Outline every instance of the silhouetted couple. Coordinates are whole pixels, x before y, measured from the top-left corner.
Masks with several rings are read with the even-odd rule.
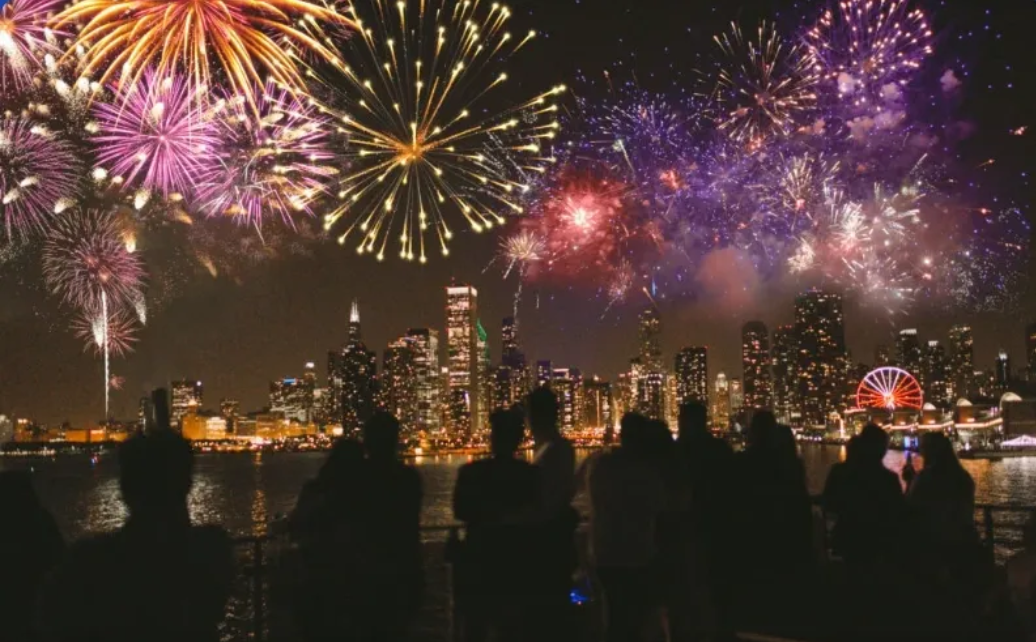
[[[339,439],[317,477],[305,485],[290,520],[292,535],[299,545],[302,579],[295,604],[296,621],[305,640],[341,640],[397,642],[405,638],[420,606],[424,583],[420,536],[422,485],[417,471],[398,460],[399,423],[391,414],[377,413],[363,426],[363,443]]]
[[[530,425],[536,448],[532,464],[515,458],[524,437],[523,415],[519,409],[501,410],[491,415],[491,457],[465,465],[460,469],[454,495],[454,515],[466,525],[466,538],[456,565],[457,588],[464,613],[463,632],[466,641],[485,640],[491,635],[503,640],[569,640],[573,634],[569,596],[577,560],[574,539],[578,516],[573,508],[575,455],[572,445],[561,435],[558,425],[558,401],[547,387],[533,391],[528,400]]]

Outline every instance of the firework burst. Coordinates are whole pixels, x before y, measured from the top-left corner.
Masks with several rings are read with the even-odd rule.
[[[520,230],[515,234],[504,238],[500,243],[499,256],[506,264],[503,278],[507,278],[517,266],[520,277],[524,277],[530,266],[540,261],[544,258],[546,248],[544,242],[537,234],[524,230]]]
[[[98,163],[111,175],[120,177],[124,186],[159,192],[164,196],[186,193],[202,174],[208,171],[212,157],[220,144],[214,126],[200,97],[181,76],[161,78],[153,73],[146,73],[141,82],[121,88],[113,87],[113,100],[109,102],[95,104],[97,134],[92,139],[98,148],[97,155]]]
[[[841,0],[836,8],[825,11],[815,26],[806,33],[806,40],[815,73],[828,83],[836,86],[839,95],[859,106],[876,99],[888,84],[904,84],[920,67],[924,60],[931,52],[932,33],[925,15],[920,9],[910,9],[910,0]]]
[[[404,0],[391,5],[385,0],[371,0],[371,17],[356,15],[361,34],[347,41],[350,50],[345,57],[357,66],[341,65],[334,74],[321,77],[344,109],[335,112],[338,125],[351,139],[345,155],[351,169],[340,181],[338,194],[341,204],[324,219],[327,229],[341,224],[340,244],[356,234],[358,252],[383,259],[388,241],[398,241],[400,258],[426,262],[429,243],[436,241],[445,256],[456,225],[447,221],[456,215],[468,229],[479,232],[505,222],[505,214],[522,214],[521,196],[530,188],[523,175],[542,172],[552,160],[547,145],[558,129],[552,99],[564,90],[561,86],[518,103],[505,101],[499,88],[507,84],[508,76],[501,68],[504,61],[534,38],[534,32],[515,36],[505,28],[512,13],[503,5],[452,0]]]
[[[65,0],[12,0],[0,8],[0,88],[5,94],[10,91],[18,92],[26,88],[31,82],[33,76],[43,69],[43,62],[46,55],[57,55],[60,51],[57,39],[65,34],[53,31],[46,26],[51,14],[63,6]]]
[[[305,85],[297,67],[296,53],[310,53],[326,61],[338,61],[335,53],[323,40],[321,24],[351,29],[352,22],[332,8],[305,0],[81,0],[70,5],[55,18],[55,25],[82,24],[75,45],[85,52],[79,69],[86,75],[97,74],[103,84],[118,77],[120,83],[134,84],[150,66],[160,78],[183,74],[194,82],[211,87],[217,70],[237,94],[246,95],[266,72],[281,84],[302,90]],[[212,69],[212,59],[218,60],[218,69]]]
[[[94,211],[79,211],[63,217],[54,227],[44,247],[43,258],[44,276],[51,291],[73,307],[88,314],[95,315],[101,313],[102,308],[113,310],[132,305],[138,300],[143,282],[143,267],[137,255],[127,250],[122,233],[113,216]]]
[[[42,126],[21,118],[4,118],[0,123],[0,210],[8,240],[16,234],[24,237],[43,228],[50,215],[63,209],[74,196],[80,168],[72,146]]]
[[[219,102],[215,110],[221,129],[220,153],[215,167],[197,183],[197,200],[201,211],[211,217],[230,217],[243,225],[261,227],[264,218],[277,217],[292,227],[295,214],[311,214],[311,205],[327,191],[329,182],[338,172],[333,163],[335,155],[330,149],[329,127],[325,118],[307,98],[267,84],[256,102],[257,114],[243,96],[237,96]]]
[[[131,352],[137,340],[136,333],[137,326],[133,317],[124,310],[120,310],[106,316],[87,312],[82,313],[73,320],[72,329],[75,334],[85,342],[84,350],[93,350],[97,356],[103,356],[106,342],[110,355],[123,356]]]
[[[729,32],[715,37],[721,56],[716,82],[715,94],[725,113],[721,116],[719,128],[736,140],[751,147],[756,147],[769,138],[788,134],[799,126],[801,118],[816,102],[815,88],[817,76],[813,68],[812,57],[805,48],[785,42],[778,33],[774,25],[763,22],[759,26],[754,39],[747,37],[735,22]]]

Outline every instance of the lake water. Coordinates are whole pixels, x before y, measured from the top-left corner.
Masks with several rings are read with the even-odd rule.
[[[303,483],[316,474],[326,454],[320,453],[266,453],[262,454],[197,455],[195,482],[190,498],[191,517],[198,523],[221,523],[234,535],[263,535],[270,520],[291,510]],[[92,465],[87,458],[61,457],[49,460],[0,458],[0,470],[32,468],[39,494],[47,507],[52,511],[66,537],[70,539],[118,527],[127,516],[119,494],[116,459],[109,455]],[[978,503],[1036,504],[1036,458],[1013,458],[998,461],[971,460],[963,462],[976,481]],[[426,525],[446,525],[452,523],[452,491],[458,468],[470,458],[465,456],[420,457],[413,462],[423,477],[425,496],[422,521]],[[842,450],[837,446],[811,446],[803,447],[802,455],[806,465],[811,492],[819,493],[831,465],[840,459]],[[899,471],[903,462],[903,454],[891,451],[886,459],[888,468]]]

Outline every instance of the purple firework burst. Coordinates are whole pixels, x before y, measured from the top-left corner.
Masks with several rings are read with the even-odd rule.
[[[51,15],[65,4],[65,0],[12,0],[0,8],[0,88],[5,94],[10,91],[19,91],[28,85],[36,73],[41,69],[43,56],[47,54],[59,54],[58,37],[65,34],[48,29],[47,24]]]
[[[217,166],[198,183],[197,194],[199,206],[209,217],[230,216],[240,223],[260,227],[265,217],[276,216],[294,228],[293,217],[298,213],[312,215],[311,205],[326,192],[328,179],[338,173],[332,162],[335,156],[329,146],[329,123],[317,107],[302,96],[267,85],[256,100],[258,112],[254,111],[244,97],[231,97],[217,105],[222,139]]]
[[[16,233],[23,236],[43,228],[49,215],[62,210],[70,204],[75,192],[80,167],[71,145],[42,126],[21,118],[4,118],[0,123],[0,213],[9,240]]]
[[[140,83],[112,88],[114,96],[110,103],[98,103],[94,110],[99,132],[93,139],[98,146],[98,163],[111,173],[122,177],[128,185],[162,193],[167,196],[173,193],[185,193],[203,175],[211,171],[212,156],[219,143],[215,125],[207,112],[206,104],[181,77],[161,77],[149,72]]]
[[[137,342],[136,332],[137,328],[136,319],[126,309],[119,309],[106,318],[103,314],[84,312],[77,316],[72,323],[72,328],[75,334],[85,342],[84,351],[92,351],[96,354],[103,356],[106,342],[110,354],[122,356],[133,351],[133,345]]]
[[[69,216],[63,217],[50,234],[43,251],[43,268],[47,285],[53,293],[63,298],[65,302],[86,313],[96,315],[106,307],[111,310],[132,306],[140,297],[144,273],[139,257],[128,249],[116,220],[112,215],[95,211],[78,211]]]

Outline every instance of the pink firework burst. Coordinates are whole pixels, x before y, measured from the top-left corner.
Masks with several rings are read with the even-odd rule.
[[[133,316],[124,309],[120,309],[109,315],[106,320],[103,314],[84,312],[76,317],[72,325],[72,330],[77,336],[85,341],[84,350],[88,351],[92,350],[96,355],[103,355],[105,344],[105,331],[107,331],[107,340],[109,352],[115,355],[122,356],[132,351],[137,340],[136,333],[137,325]]]
[[[67,207],[75,193],[80,167],[71,145],[42,126],[21,118],[16,117],[0,120],[0,211],[8,238],[17,233],[24,236],[43,228],[49,215]]]
[[[144,276],[143,268],[138,256],[128,250],[121,230],[112,215],[95,211],[81,211],[62,218],[50,234],[43,251],[43,266],[46,283],[52,292],[74,307],[91,315],[109,313],[125,307],[132,307],[139,298]]]
[[[246,98],[240,96],[221,101],[217,108],[222,140],[216,167],[199,181],[197,196],[199,208],[210,217],[229,216],[244,225],[260,227],[266,217],[277,217],[293,228],[295,214],[311,215],[314,202],[327,192],[328,180],[339,172],[331,161],[336,157],[329,147],[330,129],[326,118],[306,96],[267,85],[257,99],[257,110],[253,109]]]
[[[220,143],[216,128],[201,97],[179,76],[161,77],[150,71],[141,82],[112,88],[114,96],[110,103],[98,103],[94,110],[99,132],[93,139],[98,147],[98,163],[111,174],[121,176],[127,185],[161,193],[165,195],[187,192],[199,178],[212,170],[213,156]]]
[[[61,9],[66,0],[12,0],[0,8],[0,88],[4,93],[20,91],[30,83],[33,77],[42,67],[42,59],[48,53],[58,55],[61,51],[57,40],[66,33],[60,31],[54,32],[47,27],[48,21],[53,13]]]

